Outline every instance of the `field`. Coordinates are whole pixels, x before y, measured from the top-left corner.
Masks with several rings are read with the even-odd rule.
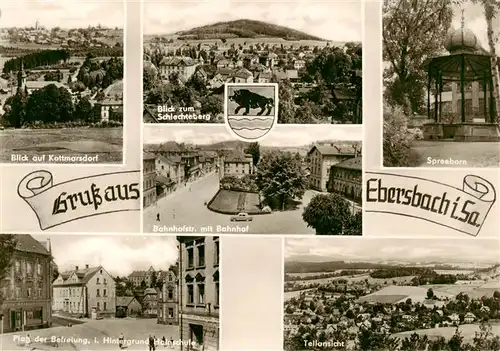
[[[393,285],[384,288],[374,293],[364,296],[359,299],[361,301],[374,302],[391,303],[395,303],[402,300],[406,300],[408,298],[412,299],[413,302],[422,302],[427,298],[427,294],[428,286],[423,287],[407,286],[397,286]],[[441,297],[451,297],[455,296],[455,294],[439,291],[435,291],[435,295]]]
[[[98,163],[122,163],[123,137],[123,128],[118,128],[82,128],[60,129],[9,129],[0,131],[0,138],[1,142],[0,153],[0,162],[11,162],[11,155],[26,155],[30,158],[36,155],[62,155],[66,156],[87,155],[92,156],[99,155],[98,159]]]
[[[416,333],[422,336],[427,335],[430,339],[434,339],[440,337],[440,336],[445,337],[448,341],[455,333],[455,327],[445,327],[441,328],[425,329],[398,333],[391,336],[393,337],[402,338],[406,338],[411,336],[411,334]],[[479,324],[465,324],[458,327],[463,337],[465,342],[471,342],[475,335],[475,332],[479,332]],[[493,335],[500,335],[500,324],[492,324],[492,331]]]
[[[302,293],[311,290],[315,290],[313,289],[304,289],[302,290],[292,291],[288,292],[284,292],[284,299],[285,301],[295,297],[295,298],[299,296]]]
[[[236,191],[225,190],[221,190],[217,195],[214,201],[210,204],[209,209],[218,212],[230,214],[236,214],[240,212],[245,212],[250,213],[260,212],[260,209],[258,207],[259,202],[259,198],[258,194],[254,193],[248,193]],[[244,201],[244,210],[238,205]]]

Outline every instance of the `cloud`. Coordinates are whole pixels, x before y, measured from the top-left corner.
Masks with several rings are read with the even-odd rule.
[[[500,240],[490,240],[462,239],[458,240],[436,239],[403,239],[381,238],[319,238],[297,239],[291,238],[285,240],[285,257],[289,260],[311,260],[313,255],[317,257],[313,258],[318,261],[332,261],[339,260],[354,261],[358,260],[375,261],[395,261],[408,262],[433,261],[447,263],[461,262],[466,263],[482,263],[487,264],[500,263]]]
[[[260,141],[260,145],[273,146],[303,146],[321,140],[335,140],[358,141],[362,141],[362,128],[358,126],[336,126],[333,128],[325,128],[324,125],[304,125],[299,128],[296,126],[288,126],[278,125],[270,134]],[[164,125],[162,126],[146,126],[144,129],[144,141],[146,144],[151,143],[161,143],[169,141],[183,142],[197,144],[215,143],[223,141],[236,140],[227,130],[225,125],[191,125],[187,127],[178,126],[174,127]]]
[[[202,2],[172,2],[166,3],[148,2],[144,3],[144,34],[168,34],[222,21],[229,21],[239,19],[249,19],[263,21],[301,31],[324,39],[336,41],[361,41],[362,35],[362,10],[361,1],[308,2],[304,3],[296,2],[233,2],[217,0],[210,0]],[[164,13],[172,13],[176,16],[164,16]],[[180,18],[184,20],[179,24]]]
[[[103,2],[95,1],[71,0],[17,0],[13,1],[9,1],[4,6],[2,3],[2,15],[0,23],[2,27],[16,27],[33,26],[37,20],[40,25],[49,28],[58,26],[64,28],[83,28],[100,24],[104,26],[124,28],[124,2],[121,0],[108,0]]]
[[[53,235],[49,236],[55,261],[61,271],[74,269],[75,266],[83,267],[87,264],[92,267],[101,265],[112,275],[126,276],[135,270],[147,270],[151,265],[155,270],[166,269],[177,261],[177,243],[175,237],[157,236],[132,236],[110,235],[103,236]],[[36,238],[41,241],[46,238]]]

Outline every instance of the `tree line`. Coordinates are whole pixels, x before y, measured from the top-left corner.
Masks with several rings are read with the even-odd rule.
[[[54,65],[67,60],[70,58],[70,53],[66,50],[44,50],[27,54],[23,56],[10,59],[5,62],[3,69],[4,74],[17,71],[21,68],[21,62],[25,69],[32,69],[37,67]]]

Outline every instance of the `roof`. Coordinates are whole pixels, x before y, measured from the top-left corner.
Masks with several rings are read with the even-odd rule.
[[[196,61],[188,57],[164,57],[160,63],[160,66],[191,66],[196,65]]]
[[[38,241],[28,234],[13,234],[16,241],[16,250],[18,251],[34,253],[48,256],[52,256],[51,255],[44,246],[43,244]]]
[[[27,89],[42,89],[50,85],[54,85],[58,88],[64,88],[68,89],[69,88],[65,85],[59,82],[55,81],[26,81],[26,85]]]
[[[148,288],[144,290],[144,295],[152,295],[152,294],[156,295],[158,292],[153,288]]]
[[[145,271],[133,271],[132,273],[128,275],[129,279],[131,277],[143,277],[149,274]]]
[[[117,296],[116,299],[116,306],[126,306],[130,305],[133,301],[134,300],[136,300],[137,299],[133,296]]]
[[[143,152],[143,160],[155,160],[156,158],[156,156],[152,154],[147,152]]]
[[[346,160],[335,165],[332,167],[347,169],[360,170],[361,172],[362,168],[362,157],[355,157]]]
[[[161,175],[156,175],[155,180],[157,182],[166,185],[170,185],[175,183],[172,179],[165,177]]]
[[[74,283],[69,283],[70,284],[80,285],[81,284],[86,284],[98,271],[102,269],[102,266],[98,266],[96,267],[91,267],[83,269],[73,270],[67,271],[60,273],[64,280],[66,281],[70,276],[74,274],[78,277],[79,281]],[[54,284],[54,286],[59,285],[64,285],[69,284],[65,282],[61,284]]]
[[[224,162],[234,162],[245,163],[249,163],[253,162],[253,160],[252,156],[238,151],[234,151],[234,152],[227,156],[224,160]]]
[[[165,163],[172,164],[177,164],[181,163],[182,159],[182,157],[180,156],[167,156],[169,157],[162,156],[158,156],[158,159],[163,162]]]
[[[319,145],[314,145],[308,153],[308,155],[316,149],[317,149],[322,156],[346,155],[353,155],[354,157],[354,151],[353,149],[349,149],[344,146]]]
[[[244,69],[240,69],[236,72],[234,74],[235,77],[246,78],[253,76],[251,72],[246,69],[242,68]]]

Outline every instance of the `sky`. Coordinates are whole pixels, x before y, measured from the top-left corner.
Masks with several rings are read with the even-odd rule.
[[[313,142],[324,140],[362,141],[362,129],[358,126],[338,126],[331,128],[327,128],[323,125],[303,125],[299,128],[292,126],[285,126],[279,125],[258,143],[264,146],[301,146],[308,145]],[[156,126],[148,126],[144,127],[144,144],[150,144],[161,143],[172,141],[199,144],[206,144],[224,141],[238,140],[229,133],[224,124],[215,125],[199,124],[201,125],[179,126],[173,127],[169,125]]]
[[[65,28],[85,28],[89,26],[96,26],[100,24],[105,27],[124,27],[124,4],[123,0],[108,0],[102,1],[80,0],[8,0],[1,3],[0,8],[1,13],[0,22],[0,27],[20,27],[35,26],[35,22],[39,20],[39,25],[48,28],[58,27]]]
[[[33,236],[40,241],[50,239],[53,255],[59,271],[72,270],[75,266],[84,267],[88,263],[90,267],[102,265],[104,269],[114,276],[128,276],[133,270],[147,270],[151,265],[156,270],[162,269],[167,270],[170,265],[175,263],[178,255],[176,236],[149,236],[101,235],[97,236],[87,235],[47,235],[45,236]]]
[[[163,3],[149,1],[144,3],[143,14],[144,34],[171,34],[179,31],[223,21],[242,19],[258,20],[295,29],[328,40],[341,42],[362,40],[362,10],[361,1],[338,0],[329,2],[313,1],[249,1],[208,0],[204,1],[167,2]]]
[[[473,31],[479,40],[483,48],[489,50],[487,38],[487,29],[486,22],[484,16],[484,11],[482,6],[478,4],[471,4],[467,2],[467,5],[463,6],[465,23],[465,27]],[[457,29],[461,27],[461,19],[462,17],[461,8],[457,6],[454,6],[454,17],[452,23],[452,27]],[[493,19],[493,28],[500,28],[500,15]],[[496,45],[497,56],[500,54],[500,39]]]
[[[352,237],[346,238],[339,237],[335,238],[319,238],[297,239],[289,238],[285,239],[285,261],[306,261],[315,262],[343,260],[348,261],[394,261],[414,263],[425,261],[433,261],[447,263],[464,262],[462,263],[493,264],[500,263],[500,240],[460,239],[418,239],[370,238],[356,238]]]

